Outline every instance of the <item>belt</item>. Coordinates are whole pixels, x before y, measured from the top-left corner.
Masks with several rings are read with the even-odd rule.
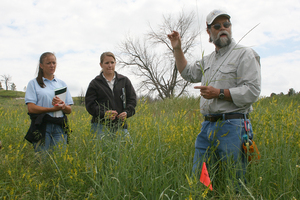
[[[224,118],[224,120],[231,119],[244,119],[245,117],[245,115],[243,114],[234,114],[226,113],[228,114],[212,115],[206,115],[205,117],[205,121],[215,122],[220,120],[221,122]],[[249,114],[246,114],[246,118],[248,119],[249,118]]]

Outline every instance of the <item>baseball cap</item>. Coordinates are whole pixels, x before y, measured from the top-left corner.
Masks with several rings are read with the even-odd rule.
[[[219,16],[224,16],[228,17],[229,20],[230,18],[230,16],[226,11],[222,10],[216,9],[212,11],[207,15],[206,21],[207,25],[209,25]]]

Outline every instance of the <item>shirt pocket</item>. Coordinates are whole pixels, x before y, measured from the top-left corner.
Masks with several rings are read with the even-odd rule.
[[[235,87],[237,84],[237,78],[238,80],[237,73],[237,63],[231,62],[233,63],[227,63],[226,65],[222,65],[222,67],[220,67],[217,80],[220,81],[220,82],[223,87],[223,89],[227,89],[233,87]]]

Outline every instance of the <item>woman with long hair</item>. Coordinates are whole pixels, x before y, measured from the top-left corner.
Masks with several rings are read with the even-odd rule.
[[[31,119],[31,125],[25,137],[25,139],[32,143],[36,152],[47,151],[60,143],[65,144],[67,143],[67,138],[69,131],[66,114],[70,114],[72,110],[70,106],[74,103],[66,84],[54,75],[57,63],[56,61],[56,57],[53,53],[45,52],[40,57],[38,75],[36,78],[29,81],[25,96],[25,102],[27,106],[29,115]]]

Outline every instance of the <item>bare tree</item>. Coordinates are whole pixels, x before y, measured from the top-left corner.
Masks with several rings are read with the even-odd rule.
[[[82,87],[79,95],[79,105],[84,105],[85,103],[85,91],[83,89]]]
[[[184,54],[189,55],[195,45],[195,41],[200,32],[193,28],[194,19],[195,17],[194,12],[186,15],[183,11],[177,19],[171,15],[167,16],[163,16],[163,23],[159,25],[157,30],[154,30],[150,25],[150,32],[146,34],[144,40],[130,38],[129,36],[120,46],[121,52],[121,56],[118,57],[119,63],[121,63],[123,67],[131,67],[132,71],[137,77],[141,77],[141,84],[138,90],[150,94],[156,93],[162,99],[174,97],[182,95],[186,90],[186,88],[190,83],[182,79],[175,64],[175,60],[173,54],[173,49],[166,35],[175,30],[179,31],[182,39],[182,47]]]
[[[9,75],[2,75],[0,76],[4,79],[0,80],[3,81],[5,85],[6,89],[7,90],[8,90],[10,82],[12,77]]]

